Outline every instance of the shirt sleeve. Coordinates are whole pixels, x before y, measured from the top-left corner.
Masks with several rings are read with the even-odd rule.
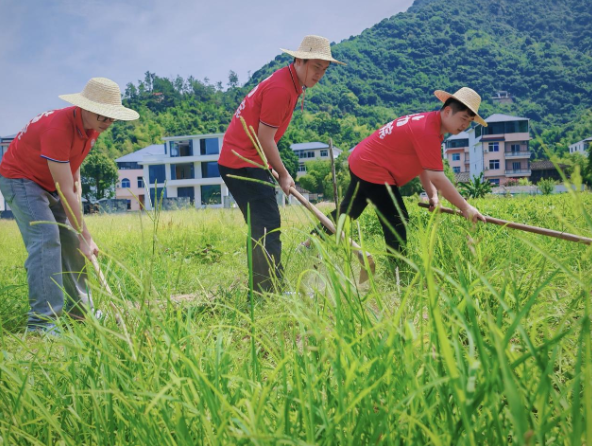
[[[72,132],[65,129],[55,128],[50,128],[40,136],[40,156],[52,161],[62,163],[69,163],[70,161],[72,142]]]
[[[279,128],[290,111],[291,104],[290,103],[291,96],[287,89],[276,87],[268,90],[263,93],[262,97],[260,117],[260,122],[270,127]]]

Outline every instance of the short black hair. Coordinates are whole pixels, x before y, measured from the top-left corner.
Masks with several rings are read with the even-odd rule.
[[[467,112],[471,117],[475,117],[477,113],[475,113],[471,110],[463,103],[451,97],[447,99],[443,105],[442,104],[441,110],[449,106],[452,110],[454,115],[455,113],[462,112],[467,111]]]

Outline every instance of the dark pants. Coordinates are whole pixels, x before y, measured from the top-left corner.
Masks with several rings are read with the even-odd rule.
[[[350,169],[351,181],[340,205],[339,214],[345,214],[354,220],[358,218],[370,202],[375,206],[380,223],[382,227],[387,249],[392,252],[404,252],[407,238],[405,225],[408,221],[408,213],[397,186],[371,183],[359,178]],[[333,220],[337,221],[337,210],[334,210],[330,215]],[[324,233],[331,233],[328,229],[323,226]]]
[[[272,291],[275,285],[282,277],[280,228],[281,224],[281,219],[275,193],[275,188],[251,181],[228,177],[232,175],[259,180],[273,185],[274,183],[268,171],[260,168],[248,168],[234,169],[219,165],[220,174],[244,216],[246,223],[250,211],[251,239],[246,242],[252,246],[252,254],[254,289],[258,291]]]

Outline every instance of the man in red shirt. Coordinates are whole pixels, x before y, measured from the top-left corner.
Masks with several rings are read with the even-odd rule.
[[[351,180],[339,209],[340,214],[345,214],[354,219],[358,219],[370,200],[375,207],[382,227],[387,249],[393,252],[401,252],[406,244],[406,225],[408,214],[398,188],[418,176],[429,198],[430,208],[432,212],[438,204],[438,191],[450,202],[461,210],[464,216],[471,221],[485,221],[484,217],[462,197],[444,173],[441,155],[441,145],[446,133],[456,135],[468,128],[473,120],[484,126],[488,125],[478,114],[481,98],[476,92],[469,88],[463,87],[454,94],[438,90],[433,94],[444,103],[439,111],[414,114],[398,118],[382,127],[358,144],[348,158]],[[307,240],[304,245],[309,248],[311,241]],[[336,220],[336,209],[331,215]]]
[[[0,165],[0,189],[12,211],[22,235],[28,254],[25,264],[28,279],[30,310],[28,318],[28,330],[50,333],[55,332],[55,319],[61,315],[64,309],[74,315],[83,316],[85,310],[92,309],[92,301],[87,291],[84,256],[91,258],[99,252],[83,220],[80,199],[80,166],[94,144],[98,136],[117,120],[134,120],[140,118],[136,112],[122,106],[120,88],[113,81],[103,78],[92,78],[81,93],[59,96],[75,106],[46,112],[31,120],[17,135],[9,147]],[[37,221],[56,223],[30,225]],[[57,184],[64,198],[64,203],[57,190]],[[74,230],[60,225],[71,225]]]
[[[320,81],[331,62],[343,64],[332,57],[328,39],[317,36],[306,36],[302,42],[298,51],[282,50],[295,58],[293,63],[275,72],[259,84],[246,96],[237,109],[225,134],[218,164],[221,175],[247,221],[250,217],[251,231],[251,240],[255,241],[253,248],[253,270],[254,288],[258,291],[271,291],[274,286],[274,280],[282,277],[280,229],[281,221],[274,187],[231,177],[236,176],[274,184],[268,169],[255,167],[252,162],[262,166],[262,160],[243,128],[240,118],[244,118],[248,126],[252,126],[259,138],[265,155],[270,165],[279,175],[279,185],[285,194],[289,194],[289,188],[296,184],[282,163],[277,144],[287,129],[299,97],[306,88],[311,88]]]

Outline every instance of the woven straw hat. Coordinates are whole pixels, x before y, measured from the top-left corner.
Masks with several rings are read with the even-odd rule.
[[[329,40],[323,37],[313,35],[305,36],[297,51],[287,50],[280,47],[280,50],[298,59],[317,59],[331,62],[342,65],[346,65],[345,63],[335,60],[332,56]]]
[[[450,98],[454,98],[465,105],[476,115],[474,120],[485,127],[489,126],[481,117],[478,113],[481,101],[481,97],[473,90],[467,87],[463,87],[456,92],[457,93],[451,94],[441,90],[437,90],[433,93],[438,99],[444,103]]]
[[[121,93],[118,85],[114,82],[106,78],[91,78],[81,93],[62,95],[58,97],[85,110],[110,118],[119,120],[130,121],[138,119],[140,115],[135,111],[123,106],[121,100]]]

